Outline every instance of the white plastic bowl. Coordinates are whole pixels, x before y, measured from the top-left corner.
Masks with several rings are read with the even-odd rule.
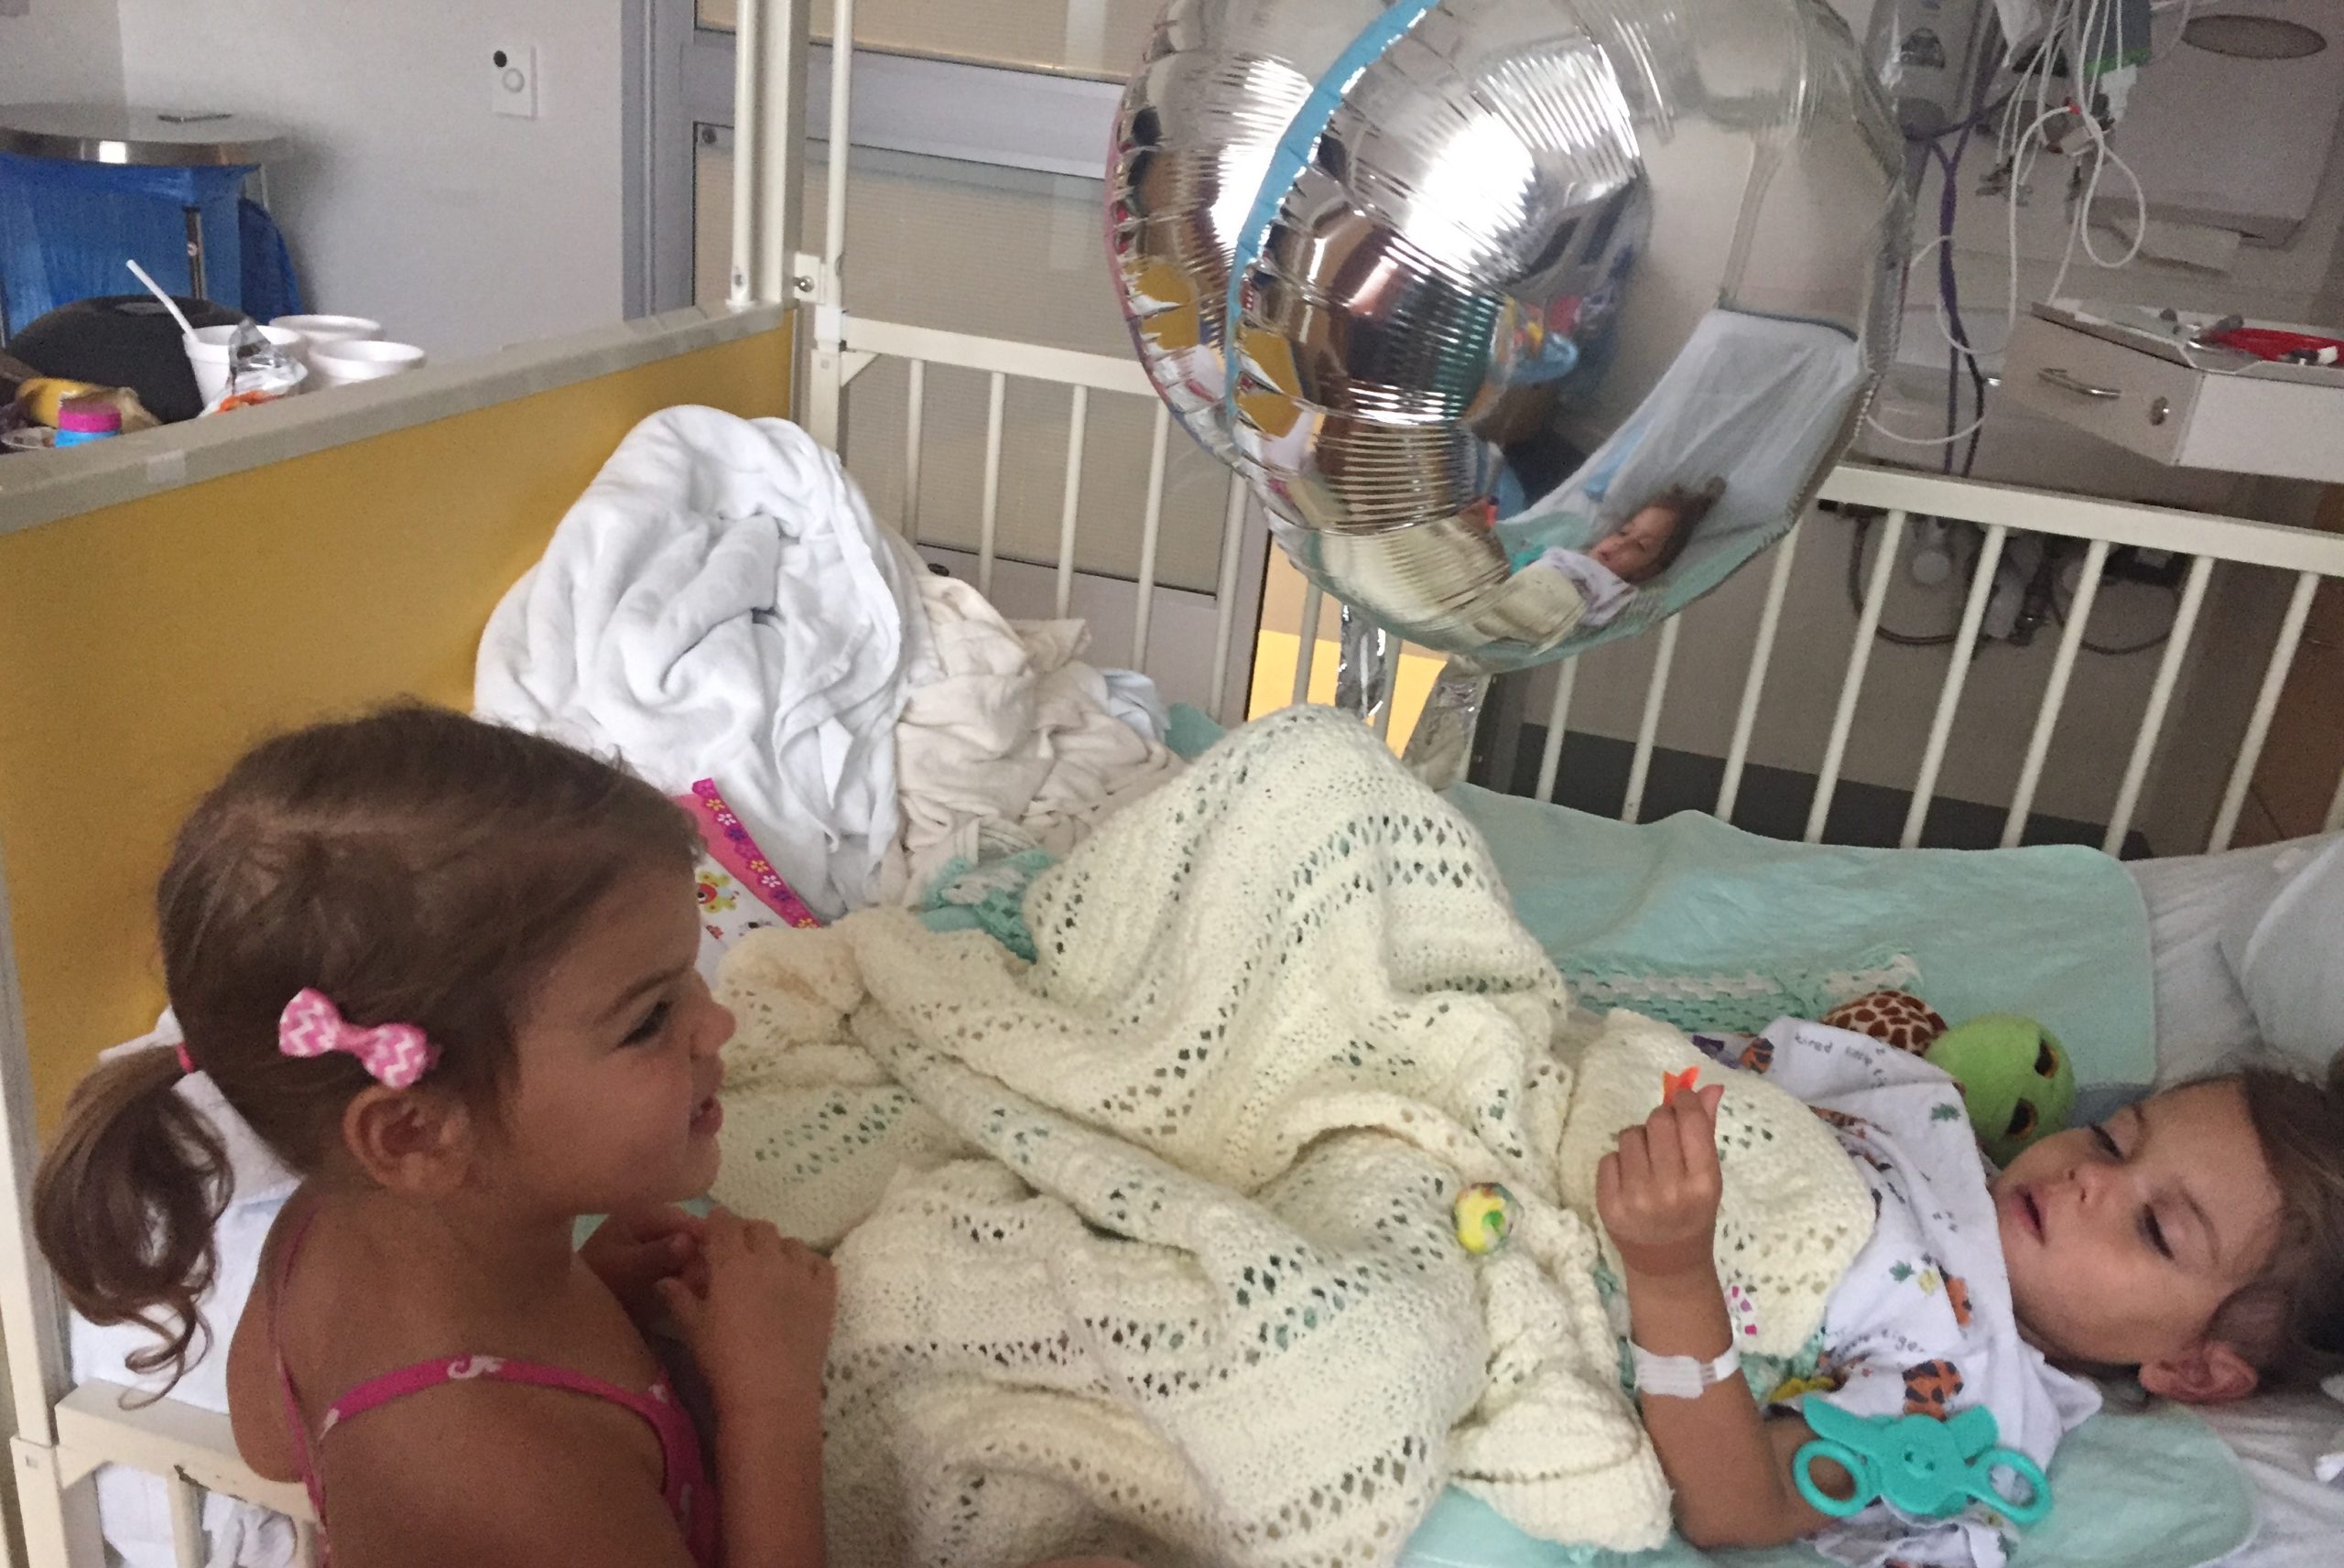
[[[183,338],[183,344],[194,373],[201,401],[207,406],[219,398],[228,384],[232,343],[238,329],[233,325],[203,328]],[[288,350],[299,359],[303,338],[297,332],[272,325],[259,329],[271,343]]]
[[[352,316],[305,314],[277,317],[270,326],[299,333],[304,344],[298,351],[306,363],[311,351],[319,345],[349,341],[379,340],[385,331],[382,323],[367,319]]]
[[[380,379],[421,368],[427,362],[427,351],[415,345],[364,340],[316,344],[309,352],[309,362],[320,386],[329,388]]]

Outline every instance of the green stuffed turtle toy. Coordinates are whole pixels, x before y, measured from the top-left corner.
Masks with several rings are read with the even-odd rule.
[[[2072,1062],[2058,1039],[2036,1021],[2015,1014],[1991,1014],[1951,1028],[1918,998],[1893,990],[1859,997],[1826,1013],[1823,1023],[1866,1034],[1922,1056],[1954,1077],[1980,1146],[1996,1166],[2006,1166],[2032,1142],[2065,1128],[2074,1107],[2076,1088]]]

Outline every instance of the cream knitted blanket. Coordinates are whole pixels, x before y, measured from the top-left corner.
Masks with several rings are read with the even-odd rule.
[[[722,993],[742,1022],[732,1048],[722,1202],[837,1249],[842,1300],[830,1369],[827,1473],[833,1563],[995,1568],[1081,1550],[1249,1567],[1389,1564],[1444,1484],[1463,1486],[1538,1536],[1629,1550],[1656,1545],[1668,1526],[1667,1489],[1618,1378],[1618,1351],[1593,1281],[1592,1169],[1612,1133],[1657,1102],[1660,1073],[1703,1060],[1680,1033],[1633,1015],[1578,1016],[1538,945],[1515,921],[1479,837],[1355,722],[1326,710],[1290,710],[1234,732],[1188,771],[1114,816],[1028,895],[1038,962],[1026,967],[980,934],[931,935],[901,910],[865,911],[824,932],[759,932],[728,959]],[[1786,1355],[1804,1342],[1872,1220],[1867,1195],[1822,1124],[1762,1080],[1738,1074],[1720,1113],[1728,1184],[1718,1248],[1722,1272],[1755,1303],[1748,1346]],[[1462,1185],[1503,1182],[1520,1211],[1511,1245],[1476,1260],[1454,1240],[1452,1206]]]

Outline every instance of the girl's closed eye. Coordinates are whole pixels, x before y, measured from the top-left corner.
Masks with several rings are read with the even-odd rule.
[[[2143,1207],[2139,1228],[2143,1242],[2169,1262],[2176,1257],[2170,1238],[2154,1207]],[[2096,1142],[2104,1153],[2111,1158],[2121,1161],[2125,1157],[2122,1148],[2105,1126],[2096,1124],[2090,1130]]]
[[[621,1044],[629,1046],[648,1044],[662,1033],[672,1013],[672,1003],[664,1000],[655,1005],[624,1038]]]

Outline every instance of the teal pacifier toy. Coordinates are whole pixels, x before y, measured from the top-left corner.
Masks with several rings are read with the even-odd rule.
[[[2043,1471],[2023,1453],[1997,1446],[1999,1429],[1991,1411],[1976,1405],[1941,1420],[1926,1415],[1862,1417],[1818,1399],[1804,1401],[1800,1413],[1818,1435],[1795,1452],[1793,1471],[1797,1488],[1812,1506],[1833,1518],[1850,1518],[1880,1498],[1912,1517],[1949,1518],[1975,1500],[2023,1528],[2039,1522],[2052,1509],[2051,1491]],[[1818,1459],[1835,1462],[1854,1477],[1855,1492],[1848,1498],[1832,1498],[1815,1483],[1811,1469]],[[1999,1469],[2013,1472],[2030,1487],[2026,1501],[2013,1501],[1995,1487],[1991,1473]]]

